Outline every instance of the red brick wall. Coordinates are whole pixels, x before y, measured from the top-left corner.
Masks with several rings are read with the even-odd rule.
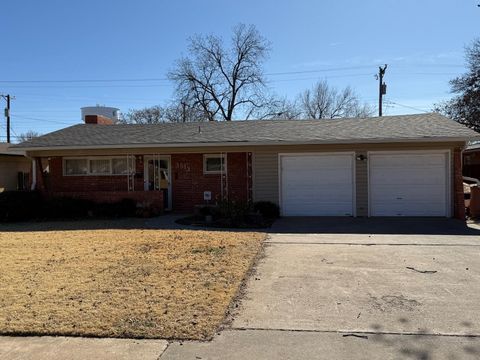
[[[85,123],[88,124],[108,125],[113,125],[114,123],[113,119],[111,119],[107,117],[99,115],[86,115],[85,118]]]
[[[49,159],[49,166],[50,172],[48,176],[48,190],[55,192],[74,192],[97,191],[128,191],[128,180],[126,175],[104,176],[63,176],[63,162],[61,157],[54,157]],[[139,191],[144,191],[143,176],[143,157],[137,155],[136,160],[136,168],[135,185],[134,190]]]
[[[189,212],[193,210],[194,206],[207,203],[203,199],[203,195],[204,191],[212,191],[212,201],[209,203],[214,203],[216,199],[221,199],[221,174],[203,174],[203,154],[175,154],[171,156],[172,162],[172,180],[173,210],[180,212]],[[248,197],[247,168],[247,157],[246,153],[228,153],[227,158],[228,188],[228,197],[230,200],[247,201]]]
[[[453,154],[453,165],[454,175],[453,173],[454,181],[454,194],[453,198],[454,206],[454,217],[460,219],[465,220],[465,213],[464,192],[463,188],[462,165],[462,160],[461,162],[462,152],[461,154],[462,149],[456,148]]]
[[[212,203],[221,198],[221,174],[203,174],[203,154],[171,154],[172,201],[173,210],[180,212],[192,212],[195,205],[204,204],[203,195],[204,191],[212,191]],[[86,198],[89,193],[102,198],[111,196],[116,199],[128,192],[127,176],[63,176],[63,162],[61,157],[52,157],[49,161],[50,172],[45,182],[48,193],[55,195],[65,195],[69,193],[78,197]],[[227,158],[228,198],[232,200],[247,201],[248,197],[247,160],[247,153],[228,153]],[[143,179],[143,156],[136,156],[136,164],[135,193],[142,192],[144,187]],[[151,192],[145,193],[154,196]]]

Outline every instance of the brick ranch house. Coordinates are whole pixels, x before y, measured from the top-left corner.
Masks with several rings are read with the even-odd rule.
[[[441,115],[431,114],[388,116],[378,118],[321,120],[272,120],[131,125],[120,125],[100,116],[86,116],[85,123],[59,130],[18,145],[34,162],[33,186],[46,194],[87,198],[99,201],[112,201],[130,197],[141,203],[154,203],[174,212],[191,212],[195,206],[222,199],[242,201],[270,201],[279,205],[283,216],[432,216],[464,218],[461,155],[467,141],[477,138],[477,133]]]

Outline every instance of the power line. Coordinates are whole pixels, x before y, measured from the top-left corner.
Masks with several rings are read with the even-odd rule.
[[[293,78],[289,79],[284,79],[270,80],[265,83],[272,83],[285,82],[294,81],[313,80],[317,80],[319,79],[318,75],[317,77]],[[358,73],[358,74],[338,75],[328,75],[324,77],[328,79],[335,78],[356,77],[363,76],[370,76],[373,74],[371,73]]]
[[[161,87],[170,87],[173,85],[167,84],[163,84],[141,85],[130,85],[124,84],[126,85],[79,85],[75,86],[55,85],[9,85],[8,88],[63,88],[61,89],[68,88],[138,88]]]
[[[14,131],[13,127],[11,127],[11,130],[13,134],[14,134],[16,138],[17,138],[21,137]]]
[[[432,112],[424,109],[423,109],[407,105],[401,104],[400,103],[389,100],[387,100],[388,103],[391,104],[411,109],[425,113],[427,113]]]
[[[154,82],[158,81],[163,82],[172,80],[168,78],[117,78],[115,79],[76,79],[54,80],[50,79],[40,80],[1,80],[0,84],[20,83],[105,83],[128,82]],[[299,74],[342,71],[371,68],[373,65],[361,65],[357,66],[341,67],[309,70],[275,72],[265,73],[265,75],[270,76],[292,75]],[[439,67],[464,67],[464,65],[456,64],[415,64],[397,64],[396,67],[410,66]],[[423,73],[427,75],[431,73]],[[153,86],[159,86],[158,84]]]
[[[4,80],[0,81],[0,83],[91,83],[114,82],[142,82],[165,81],[171,81],[167,78],[124,78],[122,79],[79,79],[57,80]],[[338,71],[359,69],[366,68],[371,68],[371,65],[366,65],[362,66],[343,67],[335,68],[331,68],[312,70],[294,71],[278,72],[266,73],[265,75],[271,76],[300,74],[311,73],[323,72]]]
[[[369,68],[373,67],[369,65],[364,65],[362,66],[343,67],[335,68],[320,69],[314,70],[292,71],[284,72],[280,72],[266,73],[265,75],[269,76],[290,75],[301,74],[312,73],[325,72],[336,71],[351,70]]]
[[[140,82],[144,81],[148,82],[153,81],[169,81],[169,78],[127,78],[123,79],[79,79],[57,80],[4,80],[0,81],[0,83],[78,83],[99,82]]]
[[[65,122],[52,120],[43,118],[29,117],[22,116],[16,115],[15,116],[16,118],[30,120],[42,121],[54,123],[70,125],[74,125],[71,123]]]
[[[66,85],[9,85],[8,88],[17,89],[23,88],[42,89],[80,89],[84,88],[88,89],[95,88],[158,88],[165,87],[169,88],[175,86],[172,84],[153,84],[137,85],[126,84],[122,85]],[[392,71],[391,76],[403,76],[401,77],[410,76],[455,76],[459,73],[448,73],[418,72],[403,73],[393,72]],[[266,83],[288,82],[319,79],[318,75],[317,77],[294,78],[280,79],[267,80]],[[324,77],[330,79],[337,78],[343,78],[363,76],[369,76],[373,73],[361,73],[357,74],[335,75],[327,75]]]

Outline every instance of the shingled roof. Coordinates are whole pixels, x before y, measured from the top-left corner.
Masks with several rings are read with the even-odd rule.
[[[139,147],[219,145],[278,144],[331,143],[357,143],[380,142],[469,140],[476,138],[479,134],[456,122],[436,113],[411,115],[389,116],[360,119],[356,118],[323,120],[257,120],[222,122],[140,124],[98,125],[94,124],[79,124],[41,136],[15,146],[24,149],[66,148]]]

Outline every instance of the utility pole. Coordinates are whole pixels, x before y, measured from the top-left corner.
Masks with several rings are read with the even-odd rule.
[[[10,126],[11,128],[10,121],[10,103],[11,97],[9,94],[3,95],[4,94],[0,95],[2,97],[6,100],[7,105],[5,109],[5,114],[4,112],[7,122],[6,126],[7,128],[7,143],[10,143]]]
[[[379,65],[379,73],[377,77],[379,81],[379,106],[378,104],[379,110],[379,117],[383,116],[382,115],[383,97],[386,93],[387,87],[383,80],[384,75],[387,68],[387,64],[385,64],[383,68]]]

